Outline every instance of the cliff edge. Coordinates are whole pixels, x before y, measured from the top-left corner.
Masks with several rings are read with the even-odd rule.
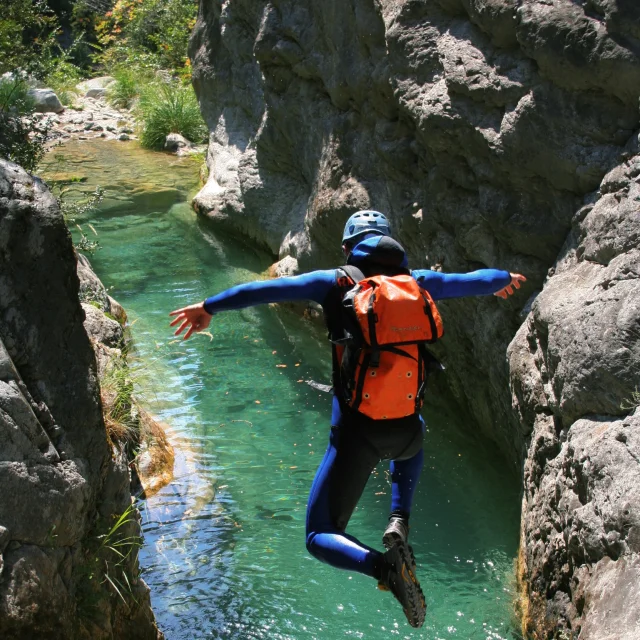
[[[42,181],[29,175],[17,165],[0,159],[0,487],[0,636],[7,639],[56,638],[106,638],[160,639],[150,607],[148,589],[140,578],[134,542],[141,532],[131,504],[128,463],[123,451],[108,445],[100,397],[95,356],[84,326],[85,314],[80,304],[76,257],[71,238],[56,201]],[[126,557],[122,560],[112,550],[117,547]]]

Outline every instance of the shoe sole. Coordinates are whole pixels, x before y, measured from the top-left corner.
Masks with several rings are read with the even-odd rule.
[[[415,575],[417,568],[414,553],[412,548],[401,535],[395,532],[390,532],[384,534],[382,541],[385,549],[390,550],[395,543],[402,542],[408,549],[411,557],[411,561],[410,565]]]
[[[396,546],[402,562],[402,566],[399,577],[403,580],[405,587],[407,606],[403,606],[403,610],[410,625],[415,628],[421,627],[424,623],[426,612],[426,602],[419,582],[412,567],[415,566],[413,559],[408,547],[403,541],[396,542]]]

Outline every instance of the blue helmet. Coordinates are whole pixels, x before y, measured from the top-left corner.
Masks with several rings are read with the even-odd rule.
[[[352,242],[357,238],[366,234],[371,233],[386,236],[390,236],[391,234],[389,222],[385,215],[379,212],[371,210],[359,211],[350,216],[345,226],[343,235],[342,242]]]

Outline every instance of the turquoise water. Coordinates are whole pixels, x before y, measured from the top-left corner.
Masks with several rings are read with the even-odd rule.
[[[88,178],[76,188],[87,191],[97,183],[109,186],[107,208],[77,223],[95,227],[102,249],[90,258],[96,272],[127,311],[135,347],[136,391],[146,407],[170,427],[170,437],[177,449],[176,480],[141,505],[145,542],[140,556],[159,626],[170,640],[205,638],[345,638],[509,639],[518,637],[513,616],[513,565],[518,542],[519,486],[490,443],[464,436],[451,419],[427,413],[426,460],[413,511],[411,537],[428,606],[425,627],[412,630],[391,594],[378,591],[372,579],[335,570],[309,557],[304,546],[305,505],[313,476],[326,446],[331,398],[306,384],[306,380],[329,382],[329,352],[321,332],[294,314],[268,306],[216,315],[208,333],[184,342],[174,339],[168,325],[168,312],[237,283],[261,276],[270,261],[244,244],[217,235],[191,211],[185,201],[198,185],[195,164],[141,151],[130,145],[102,142],[57,150],[65,171]],[[348,530],[366,543],[379,548],[391,495],[385,465],[380,466],[369,483]],[[137,179],[171,193],[166,204],[130,198]],[[124,175],[129,183],[123,196],[119,182]],[[61,170],[51,163],[48,171]]]

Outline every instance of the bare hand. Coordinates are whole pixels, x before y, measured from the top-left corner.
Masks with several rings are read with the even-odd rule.
[[[173,335],[180,335],[184,329],[188,327],[187,331],[183,337],[183,340],[190,338],[194,331],[197,332],[205,330],[209,326],[212,316],[204,308],[204,302],[192,305],[170,312],[169,316],[177,316],[169,325],[172,326],[181,323]]]
[[[526,277],[520,274],[515,273],[511,273],[511,282],[507,286],[500,290],[494,293],[494,295],[505,299],[510,295],[514,294],[514,289],[520,289],[520,283],[526,281]]]

